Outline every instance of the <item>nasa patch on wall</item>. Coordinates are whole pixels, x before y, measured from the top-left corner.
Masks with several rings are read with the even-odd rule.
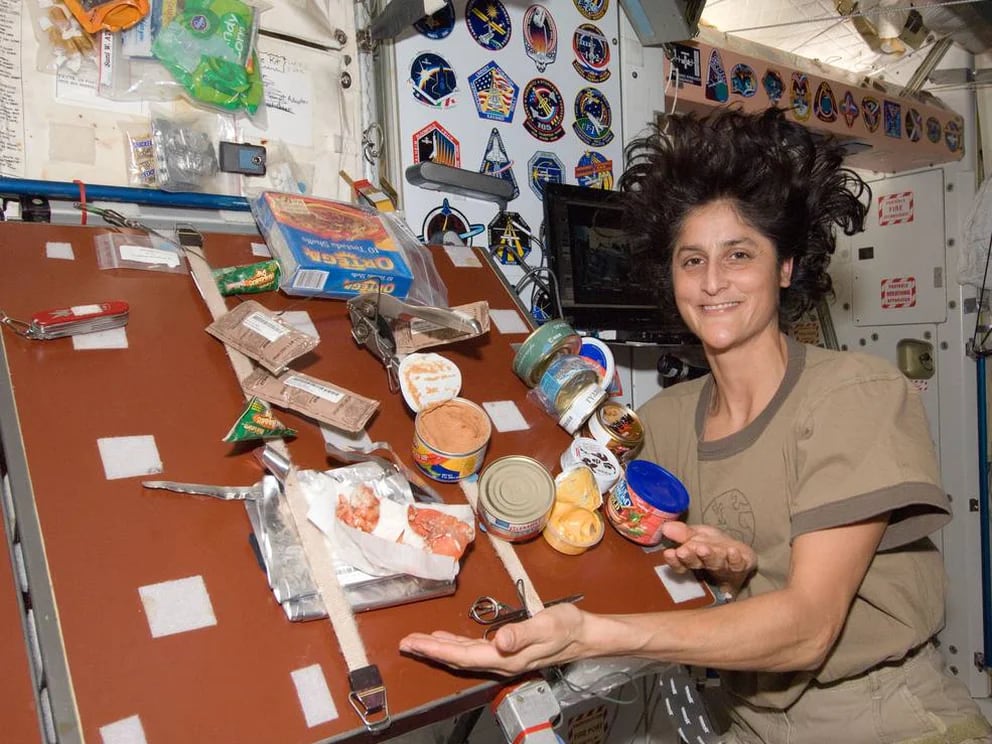
[[[552,183],[565,184],[565,172],[564,165],[552,151],[536,151],[528,162],[528,180],[530,188],[543,202],[546,184]]]
[[[562,125],[564,118],[564,106],[561,94],[557,87],[549,80],[538,77],[528,82],[523,91],[523,105],[525,113],[524,128],[533,136],[539,140],[549,142],[559,140],[565,133]]]
[[[912,142],[916,142],[920,140],[922,135],[923,129],[922,118],[920,113],[916,109],[910,108],[907,112],[905,118],[905,127],[907,138]]]
[[[961,126],[957,121],[951,120],[946,123],[944,127],[944,139],[949,151],[954,152],[960,149],[962,145],[961,138]]]
[[[942,135],[942,129],[940,121],[935,117],[927,117],[926,124],[926,134],[929,141],[935,144],[940,142]]]
[[[460,142],[437,121],[433,121],[412,136],[413,144],[413,164],[429,161],[460,168]]]
[[[576,58],[573,62],[573,68],[585,79],[591,82],[602,82],[608,79],[612,73],[608,67],[611,56],[609,41],[598,27],[592,24],[582,24],[574,31],[572,46]]]
[[[753,68],[745,64],[737,64],[732,68],[731,77],[731,91],[744,97],[753,97],[757,91],[757,78]]]
[[[818,86],[814,100],[814,111],[817,118],[826,123],[831,123],[837,120],[837,109],[834,95],[829,83],[823,81]]]
[[[417,238],[425,243],[454,245],[461,244],[471,246],[473,238],[485,231],[485,225],[480,223],[470,224],[465,214],[450,205],[449,201],[446,197],[440,205],[430,210],[423,221],[421,233]]]
[[[605,15],[609,4],[609,0],[573,0],[576,8],[581,14],[590,20],[598,20]]]
[[[678,82],[696,85],[701,85],[702,81],[701,62],[701,53],[699,48],[680,44],[674,43],[669,45],[672,52],[670,63],[676,70],[678,74]]]
[[[511,37],[512,30],[510,17],[503,3],[499,0],[468,0],[465,11],[465,20],[472,37],[483,47],[492,51],[497,51],[504,48],[508,43]]]
[[[488,230],[490,251],[497,261],[505,265],[515,265],[526,259],[531,250],[530,228],[521,216],[514,212],[501,212],[489,223]]]
[[[885,99],[883,103],[884,121],[884,131],[886,136],[897,138],[902,138],[902,123],[901,108],[900,104]]]
[[[513,162],[508,155],[498,130],[493,127],[483,157],[479,172],[488,175],[499,178],[508,182],[512,185],[513,189],[511,200],[519,197],[519,189],[512,170]]]
[[[848,128],[851,128],[858,117],[860,112],[855,98],[852,92],[847,90],[839,107],[840,112],[842,115]]]
[[[612,190],[614,185],[613,162],[600,153],[593,151],[586,151],[579,159],[575,172],[576,183],[580,186]]]
[[[531,5],[525,12],[522,22],[525,52],[529,58],[534,61],[538,71],[543,73],[549,65],[553,64],[557,58],[558,42],[558,31],[552,15],[549,9],[541,5]]]
[[[792,72],[792,86],[791,101],[793,116],[799,121],[804,121],[810,118],[811,111],[811,93],[809,89],[809,82],[806,75],[798,72]]]
[[[878,100],[871,96],[863,96],[861,104],[861,108],[863,120],[868,131],[872,133],[876,132],[879,127],[881,119],[881,106]]]
[[[453,31],[455,20],[455,11],[451,0],[446,0],[443,8],[431,15],[425,17],[413,24],[415,29],[424,36],[434,40],[439,40],[448,36]]]
[[[448,108],[456,103],[457,82],[454,70],[448,62],[441,56],[432,52],[424,52],[416,56],[411,63],[409,84],[412,88],[414,98],[420,103],[435,108]]]
[[[592,146],[604,146],[613,140],[614,134],[611,128],[612,122],[612,111],[608,100],[597,88],[587,87],[582,89],[577,93],[574,105],[575,121],[572,128],[583,142]]]
[[[481,118],[505,122],[512,122],[519,91],[519,87],[502,69],[495,61],[491,61],[470,75],[468,80],[478,114]]]
[[[769,100],[773,105],[779,103],[785,92],[784,84],[780,75],[776,70],[768,69],[762,79],[763,87]]]
[[[709,60],[705,90],[705,97],[710,100],[721,102],[727,101],[729,97],[729,92],[726,74],[721,58],[717,50],[713,48]]]

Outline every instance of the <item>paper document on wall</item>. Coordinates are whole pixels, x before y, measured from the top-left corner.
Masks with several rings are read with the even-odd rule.
[[[23,83],[21,75],[21,14],[22,3],[18,0],[0,0],[0,174],[6,177],[25,177],[25,149],[23,103]]]
[[[308,148],[313,147],[314,93],[314,69],[300,58],[279,52],[268,52],[260,51],[258,55],[264,83],[266,128],[261,130],[246,121],[242,126],[242,135],[246,140],[274,139],[289,144]]]

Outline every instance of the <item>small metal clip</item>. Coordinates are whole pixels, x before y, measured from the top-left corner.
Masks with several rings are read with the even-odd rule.
[[[0,309],[0,323],[5,325],[18,335],[30,339],[35,337],[30,323],[12,318]]]
[[[380,673],[376,665],[370,665],[349,672],[349,683],[351,690],[349,694],[349,701],[356,712],[362,720],[368,731],[374,733],[383,730],[389,726],[391,722],[388,710],[386,690],[382,682]]]

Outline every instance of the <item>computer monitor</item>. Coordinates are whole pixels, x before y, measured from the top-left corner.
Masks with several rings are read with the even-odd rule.
[[[556,279],[563,316],[577,330],[603,334],[616,333],[615,340],[639,340],[663,343],[681,343],[695,340],[675,311],[663,312],[656,299],[655,284],[656,269],[624,210],[624,194],[620,192],[550,183],[545,187],[544,206],[547,256],[550,268]]]

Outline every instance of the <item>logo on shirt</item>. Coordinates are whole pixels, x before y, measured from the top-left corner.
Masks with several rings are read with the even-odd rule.
[[[732,489],[721,494],[712,499],[705,507],[702,517],[703,523],[716,527],[727,534],[732,538],[748,545],[753,546],[755,538],[755,517],[753,508],[745,495],[737,489]]]

